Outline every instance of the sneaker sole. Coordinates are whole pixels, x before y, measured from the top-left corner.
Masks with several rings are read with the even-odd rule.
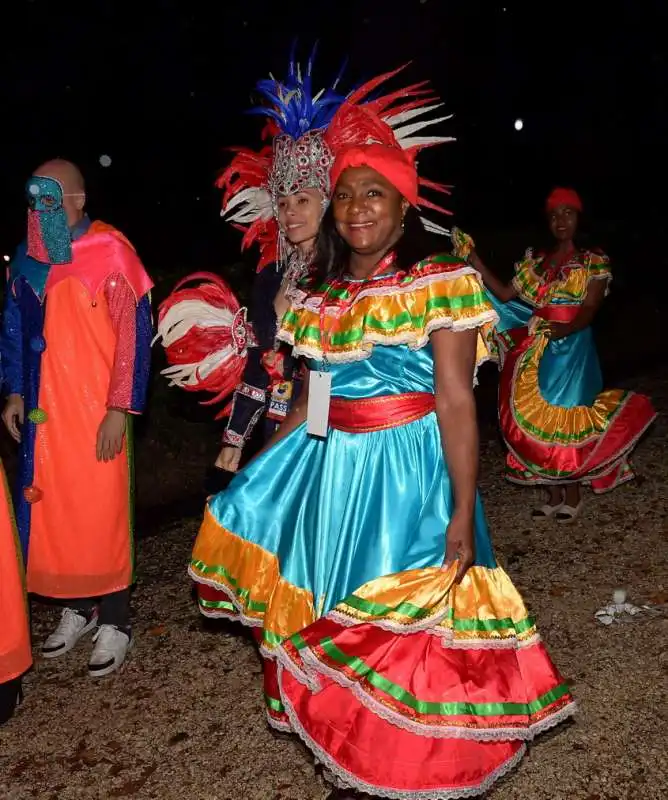
[[[71,651],[79,643],[82,638],[97,627],[98,618],[97,616],[84,627],[78,637],[72,641],[69,645],[66,644],[63,648],[56,651],[47,651],[41,650],[41,657],[47,659],[52,659],[57,658]]]

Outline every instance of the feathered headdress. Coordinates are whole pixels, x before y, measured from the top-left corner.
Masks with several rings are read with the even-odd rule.
[[[269,121],[264,134],[274,136],[273,146],[267,145],[258,152],[245,148],[236,148],[236,155],[216,183],[224,191],[222,216],[244,232],[242,250],[258,242],[261,253],[257,271],[277,259],[278,227],[276,219],[276,197],[313,185],[329,195],[329,173],[336,154],[349,147],[378,143],[400,149],[412,160],[424,148],[453,141],[454,137],[423,134],[426,128],[450,119],[452,115],[433,117],[433,112],[443,106],[425,80],[375,98],[371,95],[409,65],[408,64],[370,80],[345,97],[336,92],[341,72],[330,88],[313,96],[311,90],[312,54],[303,79],[299,67],[291,57],[287,80],[280,82],[273,78],[259,83],[257,89],[269,105],[253,108],[250,113],[266,116]],[[420,187],[449,195],[448,186],[419,177]],[[446,214],[450,211],[421,196],[417,205]],[[448,234],[445,228],[422,216],[423,225],[432,232]]]
[[[329,172],[333,162],[333,154],[324,142],[323,133],[346,98],[336,91],[345,65],[330,86],[313,94],[312,74],[317,45],[312,52],[304,71],[296,61],[293,48],[286,78],[281,81],[273,77],[258,82],[255,89],[264,103],[250,109],[249,113],[266,117],[268,121],[263,137],[272,136],[273,143],[256,152],[248,148],[233,148],[236,155],[215,183],[223,192],[221,216],[243,231],[242,250],[257,242],[261,253],[257,271],[277,259],[278,225],[276,220],[278,198],[308,188],[318,188],[326,201],[329,195]]]
[[[278,227],[276,219],[278,197],[309,187],[320,188],[325,200],[329,194],[329,174],[334,156],[323,143],[322,133],[345,98],[336,91],[343,68],[331,86],[314,94],[312,90],[312,71],[316,50],[315,46],[304,71],[296,61],[293,48],[286,79],[279,81],[272,76],[257,83],[256,90],[264,103],[249,111],[268,119],[262,136],[274,141],[257,152],[249,148],[235,148],[236,155],[217,181],[217,186],[223,189],[223,217],[243,231],[242,250],[258,242],[261,254],[258,270],[277,260]],[[206,404],[219,403],[232,393],[241,380],[247,359],[247,348],[255,343],[252,327],[246,320],[246,309],[241,307],[227,284],[219,277],[210,273],[196,273],[183,279],[160,306],[156,341],[161,341],[169,366],[161,372],[173,385],[188,391],[204,391],[214,395]],[[230,411],[229,403],[216,417],[225,417]]]
[[[454,141],[454,137],[423,134],[426,128],[451,119],[453,115],[433,117],[433,113],[444,105],[428,86],[428,81],[423,81],[373,99],[368,99],[369,95],[406,68],[408,64],[374,78],[353,92],[340,107],[330,123],[324,138],[335,156],[347,149],[375,144],[399,150],[404,154],[407,163],[414,165],[417,154],[425,148]],[[450,187],[422,178],[417,178],[418,186],[450,195]],[[447,214],[451,212],[421,196],[416,196],[416,205]],[[447,229],[421,216],[422,222],[426,229],[434,233],[447,234]]]

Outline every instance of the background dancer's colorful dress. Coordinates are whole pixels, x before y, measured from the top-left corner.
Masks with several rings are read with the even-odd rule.
[[[479,269],[490,292],[489,296],[500,317],[493,340],[500,365],[499,419],[507,450],[507,478],[518,484],[541,484],[554,489],[563,487],[566,495],[580,484],[589,484],[595,493],[605,492],[633,478],[628,455],[656,416],[648,397],[623,389],[604,389],[591,323],[612,278],[608,257],[600,251],[576,246],[577,219],[583,205],[574,190],[556,188],[547,200],[546,208],[556,243],[552,253],[528,250],[517,264],[511,285],[504,285],[482,262],[465,235],[457,234],[458,252],[470,252],[471,263]],[[535,517],[556,516],[558,521],[569,521],[576,516],[582,499],[576,504],[565,502],[563,496],[533,513]]]
[[[573,481],[588,482],[596,493],[607,491],[634,477],[627,457],[656,415],[647,397],[628,390],[604,388],[592,327],[587,327],[555,342],[546,335],[546,325],[551,321],[567,321],[575,316],[591,280],[611,280],[608,257],[597,251],[578,251],[561,266],[557,275],[552,276],[540,267],[545,256],[529,250],[517,265],[514,283],[522,302],[512,301],[504,305],[491,297],[500,318],[496,338],[503,353],[499,405],[502,430],[510,451],[507,458],[507,477],[521,484]]]

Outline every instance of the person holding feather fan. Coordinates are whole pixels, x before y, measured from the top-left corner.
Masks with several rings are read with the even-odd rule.
[[[243,232],[242,251],[258,244],[260,254],[252,297],[252,325],[223,280],[210,273],[197,273],[184,278],[160,307],[157,340],[161,340],[170,366],[162,372],[175,385],[190,391],[206,391],[215,394],[208,404],[223,402],[233,391],[232,401],[219,412],[217,419],[229,417],[216,467],[229,472],[237,472],[244,449],[263,420],[265,441],[273,434],[286,415],[299,384],[290,350],[276,342],[277,329],[297,282],[308,273],[319,225],[330,198],[329,171],[334,160],[322,134],[345,98],[337,90],[345,64],[331,86],[315,93],[311,82],[317,45],[312,51],[305,70],[296,62],[293,47],[286,79],[267,78],[256,83],[258,104],[248,112],[266,119],[262,140],[271,140],[258,151],[244,147],[234,148],[236,154],[215,184],[223,190],[222,217]]]

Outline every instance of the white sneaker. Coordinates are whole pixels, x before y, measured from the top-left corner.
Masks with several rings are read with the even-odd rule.
[[[60,621],[54,632],[47,638],[42,647],[42,657],[47,658],[53,658],[63,655],[73,648],[82,637],[97,626],[98,617],[97,610],[92,614],[90,619],[70,608],[65,608],[62,612]]]
[[[132,644],[132,637],[113,625],[103,624],[98,629],[93,638],[95,645],[88,667],[90,677],[102,677],[112,673],[122,665]]]

